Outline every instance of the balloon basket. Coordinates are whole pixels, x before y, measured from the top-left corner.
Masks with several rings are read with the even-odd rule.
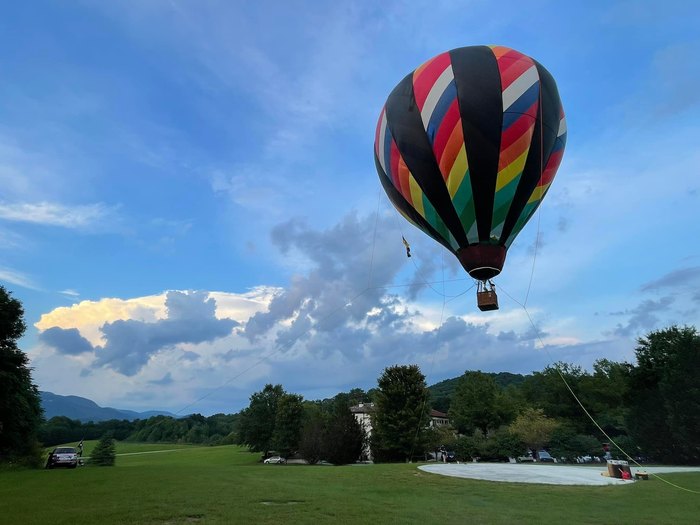
[[[498,298],[495,290],[495,286],[490,282],[490,289],[486,282],[480,282],[477,289],[477,302],[478,308],[482,311],[491,311],[499,309],[498,302]]]

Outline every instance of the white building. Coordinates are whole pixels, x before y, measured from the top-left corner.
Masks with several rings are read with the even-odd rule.
[[[374,403],[362,403],[349,407],[351,411],[364,430],[367,438],[367,442],[362,456],[371,461],[370,441],[372,430],[372,415],[375,411],[375,407]],[[430,421],[428,426],[437,428],[450,425],[448,415],[436,410],[430,409]]]

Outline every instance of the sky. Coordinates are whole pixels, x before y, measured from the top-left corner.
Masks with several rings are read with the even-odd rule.
[[[371,389],[384,368],[399,364],[419,364],[429,385],[474,370],[528,374],[560,360],[590,369],[597,359],[632,362],[638,337],[673,324],[700,326],[700,60],[700,39],[696,28],[700,7],[688,1],[438,1],[277,2],[177,1],[38,1],[6,4],[0,26],[0,283],[23,303],[28,330],[19,345],[29,356],[39,390],[87,397],[106,407],[186,413],[233,413],[247,406],[250,395],[272,382],[307,399],[322,399],[353,388]],[[388,94],[406,74],[434,55],[456,47],[489,44],[509,46],[539,60],[555,77],[567,117],[567,147],[558,174],[542,206],[511,246],[503,273],[496,280],[501,309],[482,313],[476,307],[474,284],[450,253],[405,221],[392,207],[381,188],[374,164],[373,143],[377,119]],[[413,257],[407,259],[401,236],[410,241]]]

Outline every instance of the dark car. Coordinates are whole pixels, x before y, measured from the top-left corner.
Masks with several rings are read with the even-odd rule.
[[[445,461],[448,462],[455,462],[457,461],[456,457],[455,452],[449,451],[446,453]]]
[[[538,453],[538,461],[541,462],[548,462],[553,463],[556,461],[555,460],[548,452],[544,450],[540,450]]]
[[[52,450],[47,459],[46,468],[51,469],[56,467],[63,466],[70,468],[77,468],[79,457],[76,449],[72,447],[59,447]]]

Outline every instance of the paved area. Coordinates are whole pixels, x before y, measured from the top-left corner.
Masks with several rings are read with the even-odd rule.
[[[421,471],[448,476],[493,481],[503,481],[521,483],[553,484],[562,485],[619,485],[628,484],[632,482],[601,475],[607,472],[606,465],[591,465],[587,466],[546,464],[514,464],[482,463],[466,463],[462,464],[439,464],[423,465],[418,467]],[[700,467],[646,467],[642,469],[633,466],[631,470],[633,475],[638,471],[645,471],[651,474],[660,474],[674,472],[700,472]]]

